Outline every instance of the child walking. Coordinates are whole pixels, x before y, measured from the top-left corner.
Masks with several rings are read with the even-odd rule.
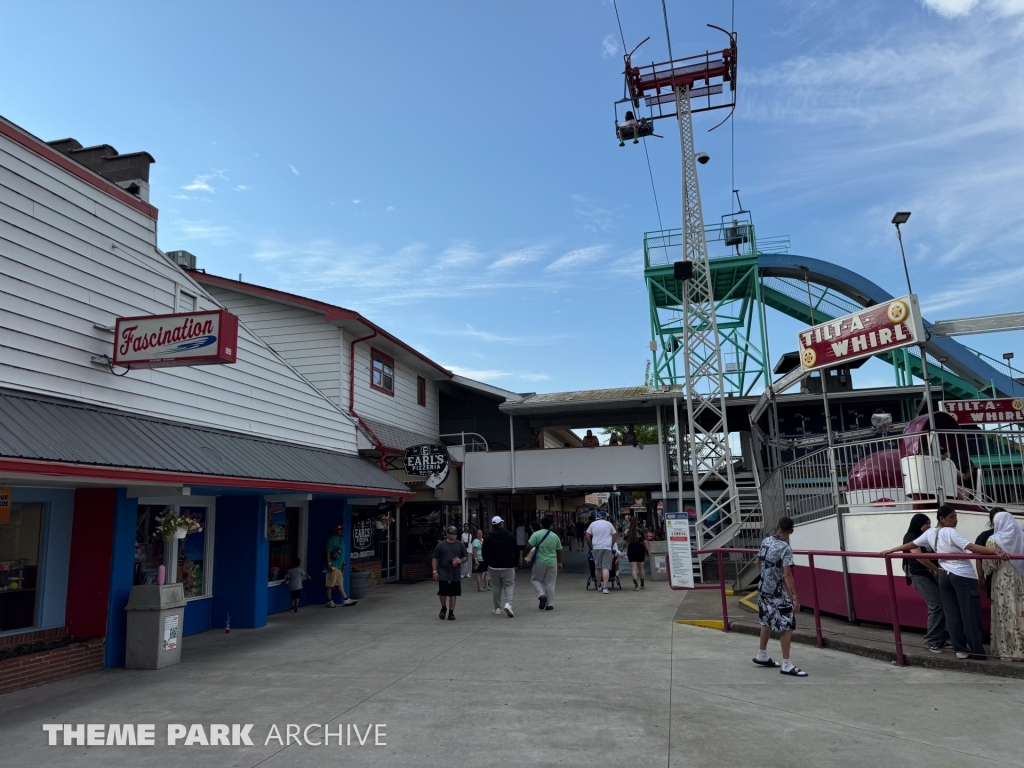
[[[310,576],[301,569],[301,559],[297,557],[292,560],[292,566],[287,572],[287,578],[291,596],[291,612],[298,612],[300,599],[302,591],[302,581],[310,579]]]

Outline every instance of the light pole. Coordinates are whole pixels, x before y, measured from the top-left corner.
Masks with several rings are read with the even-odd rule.
[[[1015,391],[1016,380],[1014,376],[1015,371],[1012,366],[1011,362],[1014,357],[1014,352],[1007,352],[1002,355],[1010,371],[1011,385],[1012,389],[1011,391],[1014,398],[1016,394]]]
[[[912,293],[911,283],[901,236],[900,225],[906,223],[911,216],[911,212],[897,212],[893,217],[892,222],[896,228],[898,238],[900,245],[902,258],[908,289],[908,293]]]
[[[929,444],[929,453],[935,457],[934,442],[936,428],[929,375],[926,351],[923,338],[919,343],[919,349],[921,357],[922,371],[922,376],[924,384],[924,395],[928,414],[930,435]],[[900,225],[906,223],[910,219],[911,212],[898,212],[893,215],[892,222],[896,228],[909,294],[913,294],[901,234]],[[937,488],[937,500],[940,506],[944,501],[944,490],[941,484],[941,474],[940,472]]]

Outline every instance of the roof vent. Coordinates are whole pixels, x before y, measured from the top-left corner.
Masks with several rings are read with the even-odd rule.
[[[196,270],[196,256],[187,251],[180,250],[166,252],[166,256],[173,262],[184,269],[192,270]]]

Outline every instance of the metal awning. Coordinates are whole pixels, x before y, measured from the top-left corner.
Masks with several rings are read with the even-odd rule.
[[[187,484],[218,485],[374,495],[412,495],[408,488],[388,474],[359,456],[117,411],[112,409],[11,390],[0,390],[0,472],[92,476],[132,482],[179,480]]]

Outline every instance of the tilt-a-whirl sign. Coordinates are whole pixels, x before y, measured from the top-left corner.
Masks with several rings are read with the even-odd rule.
[[[823,369],[853,362],[877,354],[920,343],[924,336],[917,296],[910,294],[812,327],[798,334],[800,362],[804,371]]]

